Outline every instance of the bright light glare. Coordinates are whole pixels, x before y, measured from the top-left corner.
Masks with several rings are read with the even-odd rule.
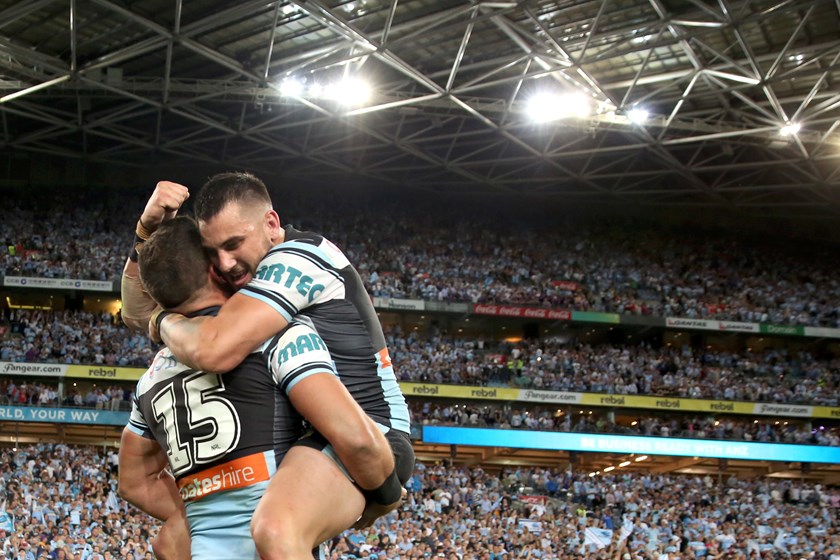
[[[625,467],[631,464],[631,461],[624,461],[619,464],[619,467]]]
[[[788,136],[795,135],[799,132],[801,127],[798,123],[790,123],[780,129],[780,134],[783,136]]]
[[[631,39],[631,43],[638,44],[646,43],[648,41],[654,38],[654,35],[642,35],[644,36],[634,37]]]
[[[325,88],[324,89],[323,97],[336,101],[344,105],[351,106],[356,106],[364,103],[370,98],[371,92],[370,86],[365,82],[361,80],[353,78],[346,78]]]
[[[648,111],[640,108],[634,108],[627,112],[627,116],[630,120],[632,122],[636,124],[640,124],[644,123],[647,119],[649,115]]]
[[[609,466],[604,469],[603,468],[604,472],[609,472],[615,469],[615,467],[613,466]]]
[[[648,457],[647,455],[643,455],[638,457],[634,460],[637,462],[640,462],[645,460],[649,458]]]
[[[526,110],[530,118],[537,122],[548,122],[568,117],[584,117],[590,115],[591,109],[588,99],[582,94],[570,94],[561,96],[553,94],[542,93],[535,95],[527,101]]]
[[[308,89],[308,93],[309,97],[316,98],[320,98],[324,93],[324,88],[321,84],[315,83],[311,83]]]
[[[280,93],[285,96],[292,96],[296,97],[301,95],[304,90],[304,84],[300,81],[294,78],[289,77],[284,79],[280,84],[279,89]]]

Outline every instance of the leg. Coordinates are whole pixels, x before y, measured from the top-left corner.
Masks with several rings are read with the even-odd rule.
[[[360,492],[329,456],[315,449],[303,446],[294,446],[286,455],[272,479],[254,514],[251,527],[258,553],[265,560],[312,560],[312,549],[322,542],[339,534],[352,525],[358,519],[365,507],[365,500]]]
[[[152,544],[155,557],[161,560],[189,560],[191,556],[190,553],[190,539],[189,526],[186,518],[181,511],[181,514],[169,518],[164,524]]]

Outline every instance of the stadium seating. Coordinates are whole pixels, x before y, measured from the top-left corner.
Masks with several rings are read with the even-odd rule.
[[[840,554],[840,535],[837,530],[840,494],[837,489],[798,481],[721,479],[717,477],[631,473],[596,476],[538,468],[508,467],[499,472],[419,463],[408,485],[409,493],[403,508],[364,531],[349,531],[331,543],[330,558],[417,559],[436,557],[461,560],[520,558],[563,559],[625,557],[647,559],[670,553],[669,558],[736,557],[837,559]],[[0,520],[0,547],[7,558],[63,558],[90,560],[151,558],[149,541],[156,535],[156,523],[121,500],[115,493],[117,474],[112,466],[111,453],[100,448],[42,444],[13,450],[5,447],[0,454],[5,517]]]

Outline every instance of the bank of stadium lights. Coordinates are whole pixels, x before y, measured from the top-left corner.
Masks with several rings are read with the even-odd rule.
[[[358,78],[347,77],[337,81],[323,83],[312,80],[308,82],[295,77],[286,77],[275,85],[281,96],[334,101],[347,106],[360,106],[369,100],[372,92],[369,84],[365,81]]]
[[[647,110],[640,108],[633,108],[627,112],[627,116],[630,121],[635,124],[643,124],[647,120],[649,116],[649,112]]]
[[[537,93],[528,100],[526,106],[526,112],[533,121],[540,123],[545,123],[566,118],[583,118],[589,116],[593,110],[590,100],[582,93],[563,94]]]
[[[785,137],[790,136],[794,136],[799,132],[801,128],[800,124],[796,123],[789,123],[780,128],[780,134]]]

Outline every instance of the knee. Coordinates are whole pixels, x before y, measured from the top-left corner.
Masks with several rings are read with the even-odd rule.
[[[258,552],[264,560],[295,560],[306,557],[307,548],[301,537],[301,531],[297,530],[288,520],[284,520],[279,516],[273,518],[255,515],[251,523],[251,533]]]

